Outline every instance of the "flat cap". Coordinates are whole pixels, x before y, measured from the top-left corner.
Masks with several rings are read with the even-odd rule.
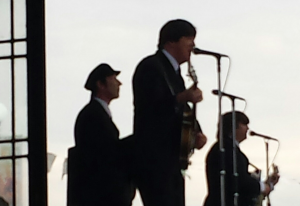
[[[120,71],[116,71],[111,68],[108,64],[104,63],[99,65],[89,74],[89,75],[84,87],[88,90],[94,90],[95,86],[97,81],[100,80],[104,81],[106,77],[108,77],[113,75],[117,75],[121,72]]]

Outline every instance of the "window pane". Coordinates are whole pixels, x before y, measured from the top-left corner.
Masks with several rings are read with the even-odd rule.
[[[17,0],[19,1],[14,1],[14,37],[17,38],[25,38],[26,36],[26,7],[25,0]]]
[[[12,183],[12,161],[10,160],[0,160],[0,196],[11,205],[12,205],[12,190],[13,192]]]
[[[28,190],[28,162],[27,158],[16,159],[16,206],[27,206],[29,205]]]
[[[0,140],[12,139],[12,131],[11,120],[12,122],[11,115],[12,110],[11,108],[12,102],[11,93],[11,64],[10,66],[11,61],[9,60],[1,60],[0,63]]]
[[[8,0],[1,0],[0,3],[0,23],[1,27],[0,32],[0,40],[6,40],[11,38],[11,31],[10,26],[11,28],[10,19],[10,1]]]
[[[12,147],[11,143],[4,143],[0,144],[0,157],[2,157],[11,156],[12,154]]]
[[[14,55],[22,55],[26,54],[26,42],[18,42],[14,43]]]
[[[9,43],[3,43],[1,44],[0,45],[0,56],[10,56],[11,54],[11,44]]]
[[[28,153],[28,145],[27,141],[23,141],[25,142],[19,142],[15,143],[15,155],[27,155]]]
[[[15,62],[14,74],[15,94],[15,130],[16,138],[24,138],[28,136],[27,127],[27,96],[27,68],[26,61],[25,57],[20,59],[16,59]]]

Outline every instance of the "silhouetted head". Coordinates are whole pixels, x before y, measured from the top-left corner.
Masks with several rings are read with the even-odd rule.
[[[195,37],[196,35],[196,30],[194,26],[189,22],[185,20],[181,19],[175,19],[177,20],[172,20],[168,22],[161,28],[159,36],[159,42],[158,47],[159,49],[163,49],[165,44],[168,42],[177,42],[183,37]]]
[[[87,80],[85,84],[85,88],[88,90],[92,91],[92,96],[96,96],[102,99],[108,103],[113,99],[119,97],[119,87],[122,83],[116,78],[120,71],[116,71],[111,68],[108,64],[100,64],[90,73]]]
[[[236,135],[239,136],[240,139],[244,138],[244,132],[247,132],[248,129],[249,119],[244,113],[239,111],[235,111]],[[233,117],[232,112],[229,112],[222,115],[222,122],[223,136],[224,138],[228,138],[232,137],[232,121]],[[237,131],[239,128],[242,129],[241,134],[239,132],[241,131]],[[217,138],[219,138],[219,130],[218,133]],[[241,127],[245,126],[248,128],[243,128]],[[245,130],[247,131],[244,131]]]
[[[121,72],[120,71],[116,71],[111,68],[108,64],[104,63],[99,65],[98,65],[89,75],[86,82],[84,87],[88,90],[93,91],[91,92],[95,91],[96,87],[96,82],[99,81],[105,84],[106,82],[106,77],[108,77],[113,75],[117,75]]]

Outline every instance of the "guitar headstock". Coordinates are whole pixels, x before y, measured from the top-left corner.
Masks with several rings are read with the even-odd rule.
[[[273,173],[274,174],[278,174],[279,172],[278,166],[273,163],[272,165]]]
[[[188,76],[193,80],[194,84],[197,84],[198,83],[198,79],[196,75],[196,73],[192,65],[191,64],[190,59],[188,62]]]
[[[277,166],[274,164],[272,164],[273,172],[271,176],[270,177],[269,181],[271,181],[274,185],[277,184],[278,181],[280,176],[279,173],[279,171],[278,166]]]

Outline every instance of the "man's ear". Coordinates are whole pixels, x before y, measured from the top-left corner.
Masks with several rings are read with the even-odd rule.
[[[96,83],[96,85],[97,89],[101,91],[102,90],[105,88],[105,84],[103,84],[99,79]]]

